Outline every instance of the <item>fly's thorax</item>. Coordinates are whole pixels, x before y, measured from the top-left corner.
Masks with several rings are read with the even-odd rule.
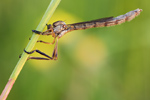
[[[58,38],[60,38],[68,32],[68,30],[65,30],[61,31],[61,33],[57,34]]]
[[[57,34],[59,34],[67,28],[67,26],[65,22],[61,21],[58,21],[53,23],[53,27],[55,34],[59,35]]]
[[[54,28],[55,27],[59,25],[65,25],[67,24],[63,21],[57,21],[53,23]]]

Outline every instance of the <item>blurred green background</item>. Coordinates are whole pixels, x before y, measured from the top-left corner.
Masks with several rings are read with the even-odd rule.
[[[71,32],[59,39],[58,56],[58,61],[41,61],[31,60],[27,61],[12,89],[7,100],[150,100],[150,38],[150,18],[149,20],[150,14],[149,0],[62,0],[60,4],[49,22],[49,24],[55,21],[60,20],[64,21],[69,24],[82,21],[86,21],[111,16],[117,16],[138,8],[143,9],[140,15],[130,22],[127,22],[123,24],[112,27],[96,28]],[[51,0],[1,0],[0,3],[0,53],[1,56],[0,61],[0,92],[2,91],[10,76],[19,58],[18,57],[23,51],[29,41],[29,39],[32,35],[31,30],[36,28],[49,4]],[[36,48],[50,55],[52,54],[53,46],[37,43],[35,47]],[[41,36],[40,39],[51,42],[52,40],[51,36]],[[36,53],[31,56],[41,56]]]

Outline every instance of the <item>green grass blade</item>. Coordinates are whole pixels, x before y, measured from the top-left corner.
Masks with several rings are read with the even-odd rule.
[[[22,55],[22,56],[19,60],[12,73],[7,84],[6,85],[0,97],[0,100],[5,100],[7,97],[12,87],[16,80],[24,65],[27,60],[27,59],[29,55],[23,52]],[[42,31],[52,15],[53,15],[54,12],[61,0],[52,0],[47,9],[42,19],[36,29],[36,30],[41,31]],[[31,38],[31,39],[28,44],[26,48],[24,48],[28,51],[31,51],[36,43],[39,37],[40,36],[34,33]]]

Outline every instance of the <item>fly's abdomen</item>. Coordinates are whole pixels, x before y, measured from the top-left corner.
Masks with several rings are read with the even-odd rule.
[[[98,27],[107,27],[117,25],[123,23],[127,21],[129,21],[133,19],[137,16],[139,15],[142,10],[141,9],[138,9],[131,11],[123,15],[118,16],[114,18],[112,17],[103,18],[95,20],[84,22],[77,23],[71,24],[69,24],[69,29],[68,27],[69,31],[75,30],[79,30],[91,28]]]
[[[79,30],[91,28],[95,27],[95,23],[81,23],[83,24],[78,24],[74,25],[74,29],[77,30]]]

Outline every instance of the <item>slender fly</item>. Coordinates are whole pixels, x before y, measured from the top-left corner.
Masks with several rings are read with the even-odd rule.
[[[40,35],[53,35],[51,36],[55,38],[54,39],[51,43],[40,40],[36,42],[39,42],[47,44],[54,44],[55,42],[55,45],[52,56],[51,57],[37,49],[29,52],[25,50],[23,51],[27,53],[27,54],[31,54],[35,52],[36,52],[44,56],[45,56],[45,58],[43,57],[34,57],[30,56],[28,59],[45,60],[57,60],[57,51],[58,43],[58,39],[65,35],[66,33],[76,30],[82,30],[91,28],[100,27],[107,27],[111,26],[118,25],[127,21],[129,21],[133,19],[137,16],[139,15],[142,10],[142,9],[137,8],[139,9],[137,9],[126,13],[126,14],[115,17],[110,17],[98,19],[89,21],[76,23],[72,24],[67,24],[63,21],[57,21],[52,24],[54,25],[49,24],[48,26],[47,24],[47,30],[43,32],[38,31],[36,30],[32,30],[32,32],[33,32]]]

